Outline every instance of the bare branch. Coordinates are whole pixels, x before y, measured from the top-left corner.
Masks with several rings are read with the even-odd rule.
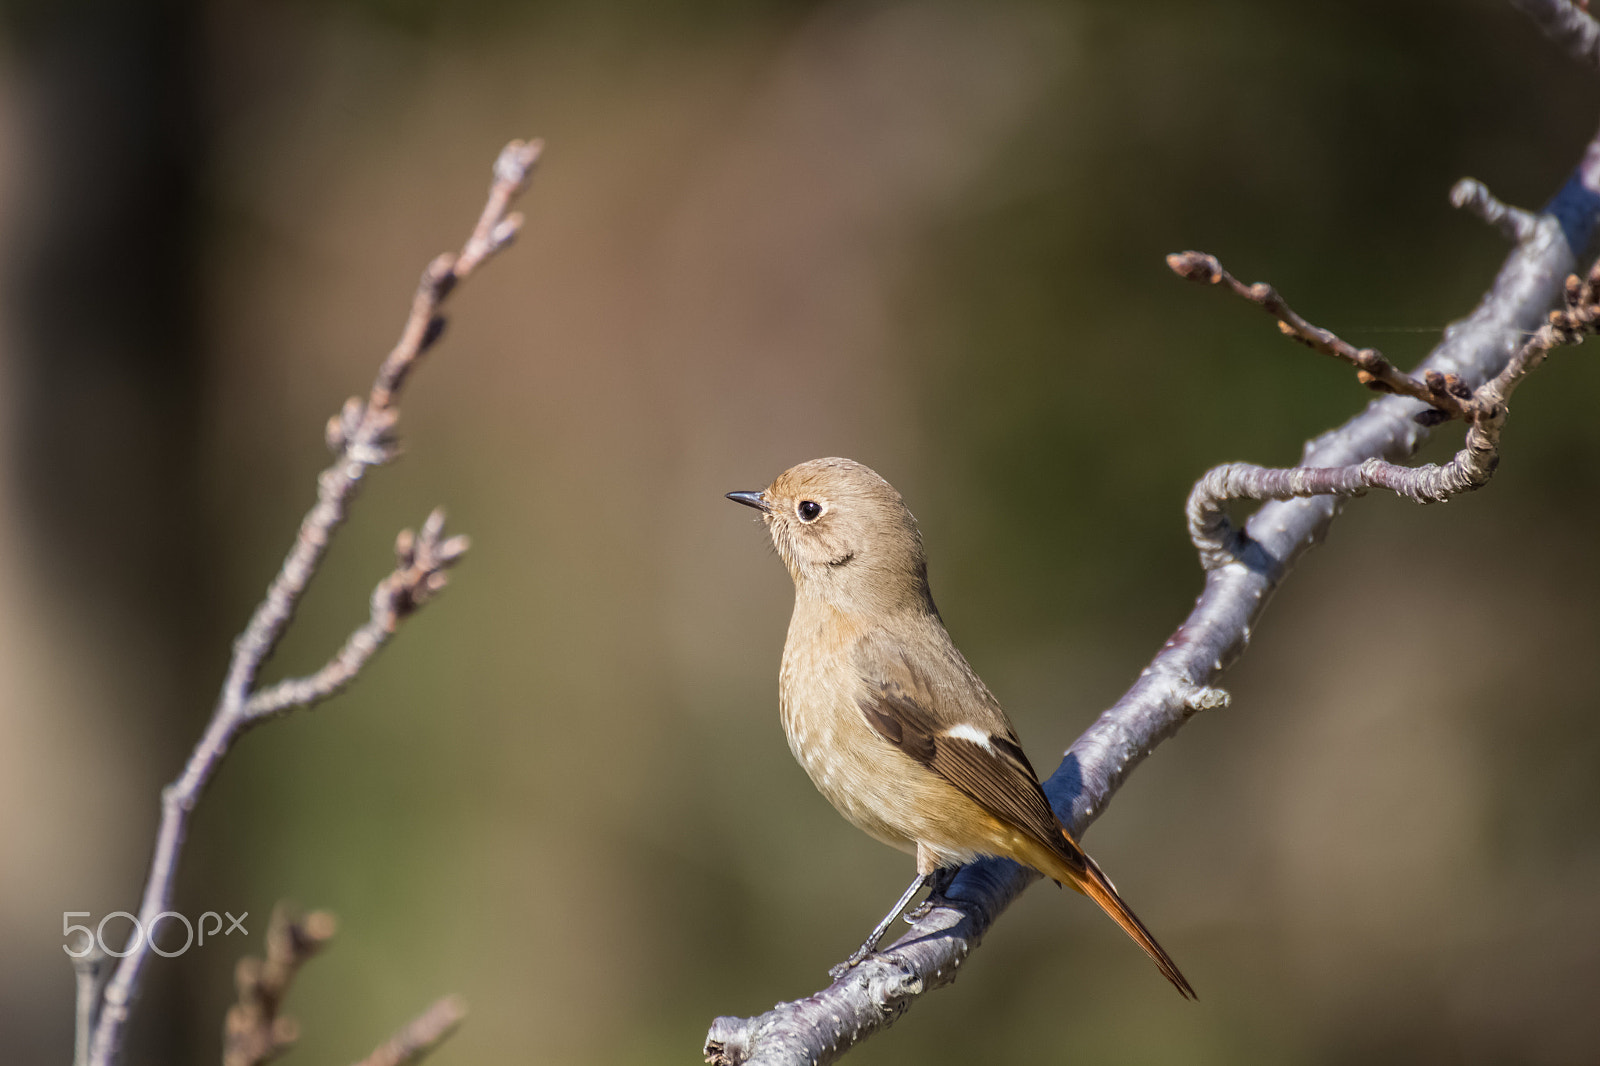
[[[419,1062],[454,1032],[467,1013],[465,1002],[456,996],[447,996],[438,1000],[372,1052],[359,1066],[406,1066]]]
[[[1550,313],[1548,321],[1523,344],[1497,376],[1473,391],[1458,378],[1430,370],[1424,376],[1430,388],[1455,400],[1461,417],[1469,423],[1464,446],[1448,463],[1411,468],[1376,458],[1342,467],[1272,469],[1248,464],[1228,464],[1209,471],[1193,488],[1187,504],[1188,529],[1206,570],[1216,568],[1248,553],[1251,547],[1244,535],[1234,529],[1223,507],[1231,499],[1281,500],[1319,495],[1358,496],[1373,488],[1384,488],[1419,503],[1437,503],[1486,485],[1498,465],[1500,439],[1508,412],[1506,400],[1519,383],[1558,346],[1580,343],[1585,336],[1600,330],[1600,263],[1595,263],[1585,281],[1570,275],[1564,287],[1565,306]]]
[[[1461,178],[1450,191],[1450,201],[1454,207],[1468,212],[1500,230],[1506,237],[1514,242],[1525,240],[1532,234],[1538,219],[1538,214],[1504,203],[1497,199],[1483,183],[1474,178]]]
[[[436,508],[417,535],[406,529],[396,539],[397,568],[376,587],[371,598],[369,621],[352,633],[338,652],[327,664],[311,676],[283,680],[256,692],[248,702],[245,714],[252,721],[315,704],[332,696],[353,680],[368,660],[393,636],[402,621],[447,585],[447,571],[466,551],[470,542],[464,535],[443,539],[444,513]]]
[[[1579,344],[1584,337],[1600,331],[1600,263],[1596,263],[1584,280],[1569,275],[1564,286],[1565,307],[1550,313],[1548,321],[1524,344],[1500,373],[1475,393],[1475,401],[1481,410],[1490,411],[1504,407],[1513,392],[1533,369],[1539,367],[1556,347]]]
[[[223,1066],[260,1066],[287,1051],[300,1037],[298,1022],[282,1013],[282,1005],[301,966],[324,949],[337,927],[332,914],[319,911],[300,919],[286,903],[276,905],[266,935],[266,959],[247,957],[240,959],[235,976],[239,999],[228,1011],[224,1029]],[[454,1031],[466,1014],[464,1002],[453,995],[438,1000],[368,1056],[359,1066],[398,1066],[418,1062]]]
[[[1587,66],[1600,70],[1600,24],[1584,10],[1566,0],[1511,0],[1512,5],[1528,15],[1548,37],[1563,47],[1571,58]]]
[[[321,951],[337,929],[333,915],[318,910],[300,919],[287,904],[279,903],[274,909],[266,935],[266,958],[242,957],[234,971],[239,1001],[227,1011],[224,1028],[223,1066],[257,1066],[279,1056],[299,1038],[299,1026],[293,1019],[280,1013],[283,1002],[300,967]]]
[[[91,1040],[99,1000],[100,980],[106,956],[95,937],[89,936],[84,956],[73,958],[76,983],[74,1066],[87,1066]]]
[[[1498,430],[1504,419],[1495,422],[1493,435],[1475,426],[1469,430],[1466,446],[1448,464],[1411,468],[1374,458],[1349,466],[1325,468],[1269,468],[1243,463],[1226,464],[1208,471],[1192,489],[1186,508],[1190,536],[1200,555],[1202,567],[1211,570],[1247,556],[1252,547],[1245,535],[1234,528],[1223,509],[1228,500],[1284,500],[1317,496],[1354,497],[1374,488],[1386,489],[1419,503],[1438,503],[1486,484],[1498,462]]]
[[[1358,382],[1377,391],[1410,396],[1445,412],[1448,417],[1460,417],[1464,412],[1456,398],[1442,389],[1437,395],[1427,384],[1397,369],[1377,350],[1356,348],[1330,331],[1313,325],[1294,312],[1273,286],[1265,283],[1244,284],[1227,272],[1216,258],[1201,252],[1188,251],[1169,255],[1167,261],[1170,268],[1184,279],[1224,285],[1236,294],[1256,304],[1278,319],[1279,330],[1297,342],[1356,367]]]
[[[1221,704],[1227,697],[1214,683],[1243,650],[1266,603],[1304,552],[1321,540],[1341,504],[1333,495],[1266,502],[1244,529],[1252,548],[1206,571],[1204,589],[1190,614],[1123,697],[1078,738],[1044,788],[1063,824],[1080,839],[1135,767],[1197,711]],[[1001,911],[1038,876],[1005,860],[986,860],[963,868],[943,897],[915,921],[909,933],[820,992],[753,1018],[717,1018],[705,1046],[708,1061],[723,1065],[754,1063],[817,1066],[835,1061],[858,1041],[891,1024],[923,994],[949,982]],[[1574,174],[1505,261],[1493,286],[1468,318],[1451,326],[1411,383],[1455,376],[1471,390],[1505,370],[1526,334],[1538,329],[1595,230],[1600,211],[1600,142],[1597,137]],[[1406,394],[1378,397],[1358,416],[1306,446],[1305,467],[1358,467],[1371,458],[1394,462],[1414,453],[1428,433],[1415,416],[1433,403],[1432,389],[1423,400],[1408,385]]]
[[[424,273],[400,339],[381,367],[367,407],[374,409],[386,408],[419,358],[441,334],[444,323],[436,314],[438,307],[459,282],[470,276],[481,264],[511,243],[522,225],[522,215],[509,211],[510,204],[526,187],[544,146],[539,139],[530,142],[512,141],[502,151],[495,164],[494,175],[486,205],[472,233],[458,255],[437,256]]]
[[[403,618],[445,583],[443,571],[466,547],[464,539],[440,542],[442,514],[425,525],[415,559],[406,562],[374,593],[373,620],[356,632],[330,663],[315,675],[256,693],[257,676],[278,643],[369,468],[387,463],[395,454],[396,401],[407,376],[444,329],[439,307],[458,283],[514,238],[521,219],[508,211],[511,202],[526,185],[542,144],[513,141],[499,154],[485,209],[459,255],[437,257],[424,272],[399,341],[382,363],[366,401],[352,398],[328,425],[327,437],[336,459],[318,478],[318,500],[303,520],[291,551],[234,646],[230,665],[210,721],[176,781],[163,789],[161,821],[139,912],[140,923],[147,930],[170,903],[189,818],[204,789],[240,733],[265,716],[325,697],[346,683],[388,637],[386,626]],[[151,949],[146,937],[120,962],[105,988],[91,1046],[90,1061],[94,1066],[111,1066],[118,1054],[123,1031]],[[404,534],[402,557],[413,551]]]

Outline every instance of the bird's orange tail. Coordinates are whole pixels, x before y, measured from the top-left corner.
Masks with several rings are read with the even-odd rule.
[[[1114,886],[1090,859],[1087,866],[1091,876],[1080,886],[1081,890],[1097,903],[1151,957],[1163,974],[1186,998],[1196,999],[1196,993],[1171,958],[1117,893]]]
[[[1039,847],[1039,862],[1032,855],[1023,860],[1048,876],[1089,896],[1150,956],[1162,973],[1186,998],[1197,999],[1196,993],[1171,958],[1117,893],[1116,889],[1095,863],[1067,834],[1062,832],[1069,854],[1084,861],[1081,869],[1062,856]]]

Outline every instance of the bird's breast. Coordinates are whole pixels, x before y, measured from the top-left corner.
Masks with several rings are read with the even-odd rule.
[[[867,689],[851,657],[855,632],[845,624],[811,629],[797,611],[785,650],[780,677],[780,715],[791,751],[819,791],[848,821],[877,839],[905,851],[914,851],[935,782],[929,773],[875,732],[858,706]]]

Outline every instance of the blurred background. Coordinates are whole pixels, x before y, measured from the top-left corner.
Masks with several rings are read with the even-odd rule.
[[[0,34],[0,1055],[14,1064],[69,1061],[73,989],[59,915],[137,908],[158,802],[209,712],[230,646],[311,502],[325,418],[368,384],[429,257],[459,245],[479,210],[495,153],[512,136],[547,138],[522,241],[457,294],[450,329],[403,403],[404,459],[373,476],[269,675],[313,669],[362,618],[395,534],[441,503],[475,545],[446,595],[411,622],[346,696],[245,736],[200,806],[178,887],[178,910],[249,912],[249,931],[153,964],[128,1062],[215,1062],[236,958],[257,951],[274,900],[334,910],[342,931],[291,994],[304,1034],[293,1062],[352,1062],[440,993],[463,993],[473,1013],[436,1062],[695,1063],[708,1022],[813,992],[906,884],[912,864],[842,823],[791,761],[776,719],[776,675],[792,590],[750,514],[720,498],[820,454],[858,457],[898,485],[922,521],[937,599],[956,639],[1007,707],[1042,771],[1133,679],[1190,607],[1202,581],[1181,518],[1191,481],[1222,460],[1283,463],[1370,398],[1341,367],[1284,342],[1259,311],[1172,277],[1164,253],[1205,248],[1247,280],[1271,279],[1308,318],[1411,365],[1482,293],[1507,250],[1497,233],[1446,206],[1452,181],[1473,174],[1510,202],[1536,207],[1562,183],[1597,122],[1595,84],[1504,3],[875,3],[10,0]],[[1488,490],[1435,509],[1375,497],[1355,503],[1282,590],[1227,684],[1233,706],[1197,717],[1137,772],[1085,841],[1202,993],[1184,1004],[1114,926],[1076,896],[1036,887],[1004,918],[959,980],[854,1053],[851,1062],[1586,1063],[1600,1040],[1600,660],[1597,643],[1600,367],[1582,350],[1561,353],[1518,395],[1503,465]],[[1448,426],[1429,449],[1440,460],[1460,441]]]

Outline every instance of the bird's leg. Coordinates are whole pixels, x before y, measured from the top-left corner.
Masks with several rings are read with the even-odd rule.
[[[913,924],[926,916],[943,896],[945,890],[949,887],[960,867],[948,867],[942,866],[934,869],[930,875],[929,894],[921,903],[903,914],[907,924]]]
[[[918,875],[895,905],[878,924],[866,940],[847,960],[830,969],[830,976],[836,980],[869,956],[875,952],[879,941],[895,919],[905,908],[916,894],[926,886],[934,881],[939,871],[935,870]]]

